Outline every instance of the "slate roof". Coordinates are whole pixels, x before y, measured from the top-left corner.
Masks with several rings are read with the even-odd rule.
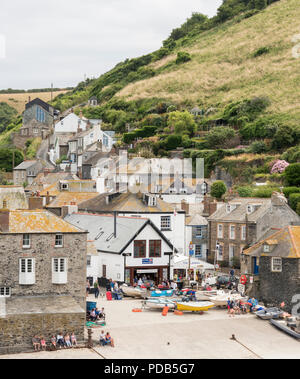
[[[169,245],[171,250],[173,247],[163,234],[155,227],[149,219],[136,217],[124,217],[118,216],[117,218],[116,228],[117,234],[115,239],[114,236],[114,215],[101,215],[82,213],[76,213],[65,217],[65,220],[83,229],[89,230],[88,240],[93,242],[98,251],[120,254],[131,242],[147,224],[151,225]]]
[[[72,203],[70,202],[75,202],[77,204],[81,204],[81,203],[95,198],[99,195],[98,192],[69,192],[65,191],[67,192],[59,192],[56,198],[45,208],[60,208],[65,205],[69,205]],[[43,193],[45,192],[44,190]]]
[[[15,210],[9,212],[9,233],[64,233],[76,233],[82,232],[84,231],[72,225],[60,218],[56,216],[52,213],[45,210]]]
[[[207,226],[208,224],[208,223],[207,219],[200,215],[200,214],[196,214],[192,217],[187,218],[186,223],[187,226]]]
[[[165,202],[157,197],[157,206],[150,206],[143,202],[143,196],[139,193],[135,194],[127,192],[120,194],[113,194],[112,198],[109,204],[106,203],[107,194],[103,194],[99,195],[91,200],[86,201],[81,203],[80,209],[85,210],[96,212],[103,212],[101,213],[117,211],[121,213],[126,212],[134,214],[139,213],[173,213],[175,206],[171,204]],[[181,210],[176,212],[182,212]]]
[[[27,160],[25,161],[24,161],[16,167],[15,166],[14,170],[25,170],[31,167],[37,163],[37,160]]]
[[[296,258],[300,259],[300,226],[287,226],[268,237],[262,240],[248,249],[244,251],[244,255],[255,256],[268,256],[273,257],[292,258]],[[264,252],[263,247],[264,243],[270,245],[270,252]]]
[[[255,198],[236,198],[226,203],[208,218],[209,221],[237,222],[245,222],[246,214],[248,217],[248,222],[255,222],[263,215],[264,215],[271,206],[271,199]],[[247,214],[247,205],[254,205],[258,207],[252,214]],[[237,204],[237,208],[228,213],[226,209],[227,205],[234,205]]]

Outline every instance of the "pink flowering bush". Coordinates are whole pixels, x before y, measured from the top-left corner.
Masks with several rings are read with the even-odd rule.
[[[276,160],[272,166],[271,170],[271,174],[279,173],[280,174],[284,172],[285,170],[289,165],[289,163],[284,160]]]

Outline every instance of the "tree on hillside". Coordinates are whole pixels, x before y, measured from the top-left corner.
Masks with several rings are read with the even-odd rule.
[[[216,127],[212,129],[211,129],[209,133],[207,134],[206,139],[208,144],[210,148],[214,149],[223,148],[228,148],[236,146],[239,142],[239,139],[237,133],[234,129],[227,127]]]
[[[286,168],[284,173],[286,181],[288,186],[300,186],[300,163],[295,163],[291,164]]]
[[[220,200],[225,193],[226,193],[227,189],[227,188],[224,182],[222,181],[217,181],[213,183],[211,187],[211,196],[215,197],[216,199]]]
[[[6,129],[6,128],[12,121],[17,115],[17,113],[16,109],[15,109],[4,102],[0,102],[0,132],[1,132]]]
[[[168,123],[168,127],[176,134],[180,135],[184,135],[193,136],[196,130],[196,124],[194,119],[192,115],[187,111],[182,112],[178,111],[174,112],[169,113]]]

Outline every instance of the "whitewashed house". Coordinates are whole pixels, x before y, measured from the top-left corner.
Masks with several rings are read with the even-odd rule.
[[[87,211],[92,213],[105,214],[112,214],[116,211],[119,216],[139,218],[146,218],[152,221],[152,222],[165,236],[174,246],[180,254],[188,254],[188,242],[186,241],[185,228],[185,218],[186,212],[172,205],[165,202],[153,195],[139,193],[135,194],[130,192],[122,193],[116,193],[103,194],[81,203],[79,209],[81,211]]]
[[[87,276],[92,277],[94,282],[99,278],[104,278],[133,284],[135,277],[140,277],[144,275],[150,280],[154,280],[157,285],[164,280],[170,279],[171,265],[172,255],[177,252],[169,241],[161,231],[151,220],[143,217],[124,217],[113,215],[107,215],[76,213],[65,217],[66,221],[83,229],[88,231],[88,240],[91,245],[88,249],[87,264]]]
[[[70,113],[64,118],[55,124],[55,131],[54,129],[55,134],[58,133],[77,133],[79,128],[81,131],[85,131],[87,127],[88,121],[81,118],[74,113]]]

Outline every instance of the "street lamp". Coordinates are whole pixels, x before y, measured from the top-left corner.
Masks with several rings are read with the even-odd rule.
[[[132,255],[129,253],[122,253],[122,255],[124,258],[124,283],[126,283],[126,257],[128,257]]]

